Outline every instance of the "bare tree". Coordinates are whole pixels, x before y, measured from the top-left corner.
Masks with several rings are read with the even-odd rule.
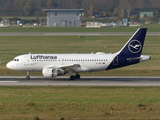
[[[46,3],[47,8],[52,9],[53,8],[57,8],[59,5],[57,0],[48,0]]]
[[[152,8],[156,8],[156,15],[159,15],[160,13],[160,6],[159,2],[160,0],[0,0],[0,11],[1,15],[7,15],[18,16],[16,15],[23,16],[27,16],[34,15],[35,11],[37,13],[35,14],[40,14],[40,11],[45,8],[52,9],[77,9],[81,8],[85,9],[85,15],[90,16],[92,16],[94,12],[105,13],[110,13],[114,10],[116,11],[116,15],[118,14],[119,16],[124,17],[129,17],[130,12],[134,9],[136,8],[143,9],[145,8],[145,10]],[[41,15],[43,15],[42,12]]]
[[[137,0],[126,0],[126,10],[127,18],[131,17],[130,16],[130,13],[135,4],[135,1]]]
[[[119,14],[121,17],[125,17],[129,18],[130,13],[132,9],[134,6],[134,4],[135,0],[119,0],[120,2],[119,6],[117,10]]]
[[[87,15],[91,17],[93,14],[94,4],[95,0],[83,0],[82,2],[82,6],[85,10],[87,14]]]
[[[96,5],[95,9],[97,12],[101,12],[106,11],[106,10],[109,6],[107,5],[110,3],[108,3],[110,0],[96,0],[94,4]],[[108,1],[108,2],[107,2],[107,1]]]
[[[120,15],[119,16],[123,18],[124,16],[125,18],[125,11],[126,7],[125,9],[126,0],[119,0],[120,2],[120,3],[117,9],[116,8],[116,12]]]
[[[160,8],[160,4],[159,3],[160,1],[158,0],[152,0],[151,3],[151,7],[154,8]]]

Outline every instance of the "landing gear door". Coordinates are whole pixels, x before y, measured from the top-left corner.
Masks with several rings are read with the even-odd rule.
[[[25,56],[24,59],[24,66],[29,66],[29,56]]]

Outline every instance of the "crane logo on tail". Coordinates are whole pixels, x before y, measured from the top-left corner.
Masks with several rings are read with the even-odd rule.
[[[142,47],[141,43],[137,40],[132,40],[128,45],[128,47],[129,51],[133,53],[137,53],[141,51]]]

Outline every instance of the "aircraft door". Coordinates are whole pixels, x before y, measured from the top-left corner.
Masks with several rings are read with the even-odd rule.
[[[24,59],[24,66],[29,66],[29,56],[25,56]]]
[[[118,56],[116,56],[113,61],[113,65],[118,65]]]

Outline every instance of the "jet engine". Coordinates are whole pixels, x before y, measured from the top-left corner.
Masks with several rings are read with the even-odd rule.
[[[64,70],[60,69],[53,68],[55,69],[51,68],[44,68],[42,71],[43,76],[48,78],[55,77],[66,74]]]

